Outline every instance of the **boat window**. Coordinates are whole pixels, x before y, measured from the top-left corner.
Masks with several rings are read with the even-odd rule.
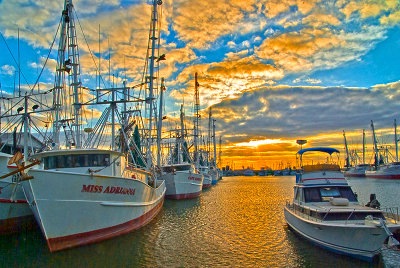
[[[65,160],[65,156],[61,155],[57,156],[56,155],[56,159],[57,163],[56,166],[59,168],[63,168],[67,167],[65,165],[66,161]]]
[[[323,187],[321,188],[315,187],[313,188],[305,188],[304,191],[305,202],[327,202],[333,197],[339,197],[346,198],[351,202],[357,202],[357,199],[355,195],[350,187]]]
[[[43,159],[44,165],[44,169],[68,168],[85,167],[95,167],[106,166],[110,165],[110,154],[79,154],[73,155],[69,155],[61,155],[44,157]]]
[[[306,188],[305,190],[304,188],[305,202],[321,202],[321,198],[320,193],[318,188]]]
[[[350,187],[340,187],[339,189],[341,196],[341,197],[346,198],[351,202],[357,202],[357,199],[355,195]]]
[[[300,201],[301,201],[301,193],[300,195],[301,189],[300,188],[296,188],[295,196],[295,200]]]
[[[54,156],[50,156],[52,157],[47,157],[45,162],[44,160],[45,169],[49,169],[53,169],[57,167],[56,157]],[[46,167],[47,164],[47,168]]]
[[[75,166],[74,159],[75,158],[71,156],[73,155],[66,155],[65,158],[65,168],[70,168]]]
[[[162,170],[167,173],[172,173],[173,172],[173,168],[168,166],[167,167],[163,167]]]
[[[190,170],[191,166],[189,165],[186,165],[182,166],[176,166],[174,167],[176,171],[185,171]]]
[[[340,193],[337,187],[323,187],[325,188],[320,188],[320,192],[322,201],[329,201],[331,197],[340,197]]]

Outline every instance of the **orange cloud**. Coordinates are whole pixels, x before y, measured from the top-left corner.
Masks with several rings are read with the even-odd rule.
[[[221,36],[230,33],[238,26],[237,24],[242,20],[244,16],[243,12],[255,11],[255,0],[244,0],[220,1],[216,0],[204,1],[198,1],[195,5],[191,2],[181,0],[179,1],[174,1],[175,10],[173,14],[174,29],[177,31],[180,39],[188,43],[189,46],[195,48],[203,48]]]
[[[376,17],[386,12],[391,12],[398,11],[400,6],[398,0],[367,0],[365,1],[339,1],[337,5],[341,7],[341,12],[346,15],[347,20],[353,13],[358,13],[363,20],[369,17]]]

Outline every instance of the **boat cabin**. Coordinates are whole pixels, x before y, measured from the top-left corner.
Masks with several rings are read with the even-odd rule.
[[[377,218],[385,219],[381,211],[376,209],[368,208],[359,205],[358,202],[357,197],[352,190],[350,186],[334,185],[330,185],[315,187],[305,187],[296,185],[294,188],[294,203],[293,201],[294,210],[299,211],[309,216],[322,221],[350,221],[348,220],[364,221],[369,215],[376,219]]]
[[[124,157],[118,152],[108,150],[92,149],[75,149],[71,150],[57,150],[45,152],[34,155],[34,158],[41,160],[40,168],[47,170],[53,170],[71,172],[81,173],[85,174],[92,173],[99,175],[117,176],[121,176],[121,172],[124,165]]]

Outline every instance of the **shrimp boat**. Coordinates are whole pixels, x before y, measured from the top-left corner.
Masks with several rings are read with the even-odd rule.
[[[143,170],[128,168],[126,159],[118,152],[109,150],[93,149],[75,149],[73,150],[54,150],[38,154],[34,157],[42,161],[40,168],[30,170],[28,174],[34,178],[23,183],[26,197],[47,241],[48,246],[51,252],[68,248],[97,242],[138,229],[152,220],[162,208],[165,191],[165,183],[153,179],[152,186],[149,182],[151,174]]]
[[[22,182],[27,201],[44,235],[51,252],[102,241],[137,229],[147,224],[158,214],[162,207],[166,190],[164,181],[157,180],[153,163],[152,125],[154,101],[153,91],[155,79],[143,83],[149,95],[146,101],[137,99],[131,100],[125,82],[123,88],[97,89],[96,101],[92,105],[107,105],[93,128],[84,128],[85,136],[82,132],[82,106],[80,93],[82,89],[79,74],[79,59],[75,29],[73,5],[71,0],[66,0],[62,14],[59,53],[54,91],[56,104],[54,114],[52,148],[32,156],[42,162],[39,166],[28,171],[30,179]],[[150,35],[152,56],[147,58],[146,66],[150,66],[142,76],[146,77],[154,77],[156,39],[157,7],[162,1],[153,1]],[[60,108],[72,103],[60,103],[61,100],[68,101],[63,94],[67,83],[63,80],[67,76],[71,82],[69,90],[73,91],[74,102],[72,106],[73,119]],[[136,124],[135,133],[138,128],[139,122],[148,121],[148,129],[142,124],[145,144],[144,152],[131,136],[131,130]],[[131,102],[144,103],[146,110],[151,112],[146,120],[142,120],[137,106],[133,109],[127,109],[126,104]],[[61,146],[60,132],[64,129],[65,136],[65,145]],[[107,149],[99,147],[102,142],[110,144]],[[67,124],[70,120],[73,122],[70,130]],[[110,129],[111,135],[104,135]],[[120,127],[117,134],[116,127]]]
[[[383,245],[389,238],[393,245],[398,243],[393,237],[393,233],[399,233],[400,226],[394,214],[385,213],[379,209],[363,206],[358,203],[357,198],[348,184],[338,165],[334,164],[319,164],[317,165],[302,165],[303,172],[296,175],[296,183],[294,187],[294,200],[286,204],[284,211],[285,220],[290,228],[303,237],[321,247],[333,252],[371,261],[380,253]],[[301,149],[298,153],[301,162],[304,153],[309,152],[328,153],[326,154],[340,153],[336,149],[324,147]]]
[[[201,195],[203,184],[203,175],[199,173],[195,172],[194,165],[189,163],[184,163],[182,164],[177,164],[165,166],[161,167],[164,175],[161,178],[165,180],[166,188],[166,198],[175,199],[188,199],[197,197]]]
[[[368,172],[370,168],[370,165],[368,164],[359,164],[354,167],[350,167],[348,170],[344,171],[345,178],[346,177],[364,177],[366,176],[366,172]]]
[[[193,133],[194,139],[193,138],[194,152],[193,157],[194,159],[195,167],[203,177],[202,185],[202,189],[206,189],[211,187],[211,183],[212,179],[209,173],[209,168],[205,165],[204,160],[202,156],[203,151],[199,149],[199,143],[198,139],[200,135],[200,127],[199,129],[200,121],[200,107],[199,88],[200,84],[198,82],[198,75],[196,71],[195,76],[195,83],[194,106],[194,119],[193,123],[194,129]]]
[[[16,233],[22,230],[29,229],[37,226],[32,212],[26,200],[21,183],[29,177],[26,173],[31,167],[38,164],[38,161],[28,161],[28,156],[36,151],[40,151],[45,144],[33,136],[30,132],[30,126],[36,126],[31,115],[51,111],[51,109],[41,107],[39,110],[38,97],[41,99],[42,93],[34,94],[29,95],[8,97],[7,100],[9,107],[0,116],[0,120],[6,121],[6,124],[1,124],[0,135],[2,142],[1,148],[14,153],[14,155],[4,153],[0,153],[0,234]],[[6,147],[11,137],[13,145],[9,148]],[[16,133],[17,128],[23,129],[23,132]],[[28,111],[30,105],[33,105],[31,110]],[[41,130],[36,127],[37,132]],[[22,159],[24,163],[19,163]],[[9,132],[14,129],[13,133]],[[16,109],[17,113],[13,113]],[[22,155],[21,151],[25,152]]]
[[[394,162],[381,166],[376,170],[366,171],[365,173],[366,177],[370,178],[383,179],[400,179],[400,162]]]
[[[371,126],[373,133],[374,146],[375,160],[375,170],[370,170],[365,172],[366,178],[387,179],[400,179],[400,164],[398,154],[398,148],[397,141],[398,143],[397,134],[397,127],[396,120],[394,120],[394,127],[395,133],[394,137],[396,150],[396,161],[388,164],[386,160],[384,162],[377,144],[373,122],[371,120]],[[378,161],[380,163],[386,162],[386,164],[379,165]]]
[[[362,164],[357,164],[354,166],[350,166],[350,156],[348,148],[346,136],[344,130],[343,133],[346,152],[346,166],[350,168],[344,171],[345,178],[350,177],[364,177],[366,176],[366,172],[370,170],[371,166],[369,164],[365,164],[365,130],[363,130],[363,140],[362,145],[363,149],[362,150],[363,154],[362,158],[363,162]],[[354,152],[352,158],[352,159],[356,159],[355,160],[354,162],[358,162],[356,160],[358,160],[358,156],[356,152]]]
[[[201,174],[202,173],[204,177],[203,181],[203,185],[202,188],[205,189],[210,188],[212,184],[212,179],[210,175],[209,174],[208,170],[209,170],[207,166],[199,166],[199,170]]]
[[[16,180],[17,165],[10,163],[13,157],[14,156],[0,152],[0,178],[2,178],[0,181],[0,234],[6,234],[15,233],[25,229],[36,225],[32,212],[27,202],[21,186]]]
[[[177,135],[176,142],[170,161],[172,164],[162,166],[162,173],[161,178],[165,181],[166,187],[166,198],[175,199],[188,199],[197,197],[201,195],[204,176],[196,169],[194,164],[190,163],[191,161],[188,149],[185,140],[184,121],[183,104],[180,112],[181,128]]]

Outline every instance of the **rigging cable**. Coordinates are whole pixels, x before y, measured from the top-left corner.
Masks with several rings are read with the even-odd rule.
[[[31,88],[31,87],[28,82],[25,76],[21,70],[19,65],[16,60],[9,47],[3,34],[0,31],[0,34],[10,54],[14,61],[14,62],[18,67],[19,72],[21,73],[23,77],[29,88],[30,90]]]

